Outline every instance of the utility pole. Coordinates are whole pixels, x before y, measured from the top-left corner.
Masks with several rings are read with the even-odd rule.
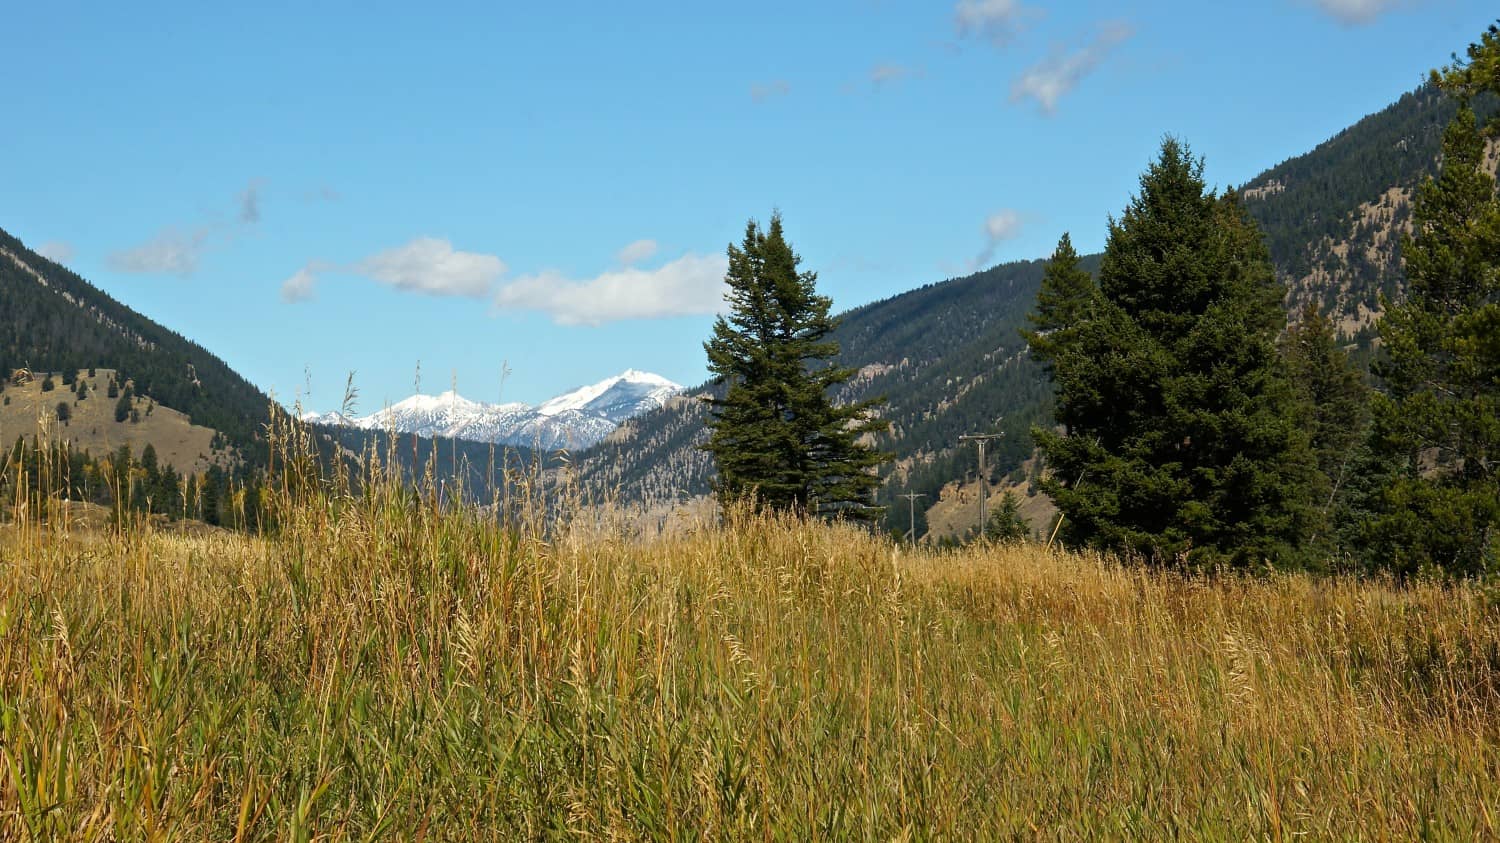
[[[915,500],[919,498],[925,498],[926,494],[909,493],[897,496],[908,500],[910,512],[910,528],[908,534],[908,539],[913,542],[915,541]]]
[[[980,486],[979,511],[979,527],[978,538],[983,539],[987,521],[988,476],[985,456],[987,442],[1004,437],[1002,433],[963,435],[959,437],[959,442],[976,442],[978,447],[978,459]]]

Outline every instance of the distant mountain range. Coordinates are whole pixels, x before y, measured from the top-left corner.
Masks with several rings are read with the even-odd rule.
[[[682,391],[682,386],[658,375],[632,369],[601,381],[569,391],[534,407],[523,403],[491,404],[467,399],[452,390],[436,395],[418,394],[363,417],[345,417],[336,412],[303,414],[303,420],[315,424],[412,434],[429,438],[445,438],[549,450],[586,448],[598,443],[628,419],[663,406],[670,397]]]

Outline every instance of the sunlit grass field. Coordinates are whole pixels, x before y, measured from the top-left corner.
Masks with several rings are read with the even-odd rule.
[[[673,537],[642,539],[612,529],[484,518],[381,483],[360,492],[289,492],[274,537],[153,529],[68,531],[62,518],[30,518],[0,531],[0,839],[278,840],[619,838],[704,839],[1465,839],[1495,837],[1500,811],[1500,603],[1478,585],[1393,584],[1286,574],[1187,576],[1021,545],[945,553],[901,548],[854,528],[748,516]]]

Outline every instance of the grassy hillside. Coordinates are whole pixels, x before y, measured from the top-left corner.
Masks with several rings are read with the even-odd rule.
[[[1500,607],[1480,588],[1316,579],[1303,575],[1186,577],[1021,547],[913,554],[853,529],[762,520],[645,541],[592,522],[546,533],[524,516],[508,529],[385,483],[356,497],[320,491],[282,499],[280,535],[69,532],[65,520],[0,527],[0,839],[502,839],[592,836],[622,839],[999,839],[1021,837],[1172,839],[1474,839],[1496,835],[1500,801]]]
[[[160,464],[174,466],[180,471],[202,473],[214,464],[226,468],[232,460],[226,449],[215,449],[216,431],[192,423],[185,414],[138,395],[132,399],[133,416],[119,422],[116,418],[117,399],[108,398],[108,383],[117,373],[100,367],[91,377],[88,370],[78,370],[74,383],[85,383],[87,391],[82,399],[54,373],[55,389],[43,392],[41,375],[26,385],[6,385],[0,393],[0,443],[9,446],[18,436],[29,438],[37,434],[40,419],[48,425],[51,439],[69,442],[75,450],[83,450],[99,457],[127,445],[137,457],[149,443],[155,448]],[[57,403],[65,402],[69,408],[67,422],[57,422]]]

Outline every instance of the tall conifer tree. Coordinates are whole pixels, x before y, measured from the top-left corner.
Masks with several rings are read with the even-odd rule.
[[[1286,332],[1283,348],[1291,378],[1301,394],[1303,419],[1317,470],[1313,478],[1314,537],[1319,541],[1318,552],[1336,552],[1335,529],[1348,500],[1352,479],[1366,457],[1362,444],[1368,435],[1370,389],[1347,352],[1339,345],[1337,332],[1331,319],[1314,303],[1309,302]]]
[[[1053,366],[1057,419],[1064,431],[1035,430],[1052,472],[1045,486],[1065,516],[1065,532],[1073,542],[1139,554],[1159,562],[1185,558],[1200,564],[1246,564],[1291,560],[1308,527],[1309,458],[1306,436],[1297,426],[1295,395],[1275,343],[1284,322],[1281,297],[1260,233],[1232,193],[1219,197],[1205,187],[1201,165],[1179,141],[1167,139],[1122,218],[1111,223],[1096,296],[1087,318],[1066,330],[1047,356]]]
[[[1379,326],[1386,357],[1377,367],[1385,391],[1374,402],[1377,449],[1393,462],[1397,472],[1381,492],[1366,537],[1372,560],[1405,573],[1429,565],[1465,575],[1500,567],[1500,208],[1495,181],[1483,167],[1484,141],[1472,110],[1464,106],[1444,132],[1441,172],[1419,188],[1413,210],[1414,235],[1403,244],[1408,283],[1403,301],[1388,302]]]
[[[707,449],[716,459],[720,500],[728,502],[751,495],[770,508],[838,517],[873,519],[882,511],[871,502],[879,481],[873,469],[889,457],[863,444],[862,438],[888,429],[888,422],[873,417],[874,400],[836,406],[830,394],[856,371],[834,364],[839,345],[828,337],[837,324],[829,314],[832,300],[816,293],[816,273],[799,271],[800,259],[786,240],[781,216],[776,213],[765,231],[752,219],[740,246],[729,245],[726,300],[730,311],[715,322],[713,337],[705,344],[710,370],[725,387],[724,398],[713,400]]]
[[[1053,366],[1053,357],[1066,348],[1073,329],[1089,317],[1098,290],[1090,273],[1081,267],[1081,259],[1072,244],[1069,233],[1063,233],[1044,270],[1035,311],[1027,316],[1035,330],[1021,332],[1032,352],[1050,372]]]

